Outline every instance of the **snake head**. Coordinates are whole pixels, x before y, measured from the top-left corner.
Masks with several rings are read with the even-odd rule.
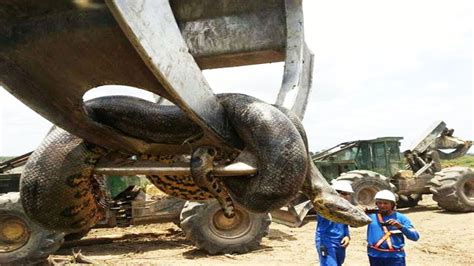
[[[318,214],[328,219],[338,223],[342,223],[347,224],[351,226],[358,227],[366,225],[370,223],[371,219],[360,209],[353,205],[349,202],[337,195],[327,195],[323,198],[318,198],[313,201],[314,208],[317,210]]]
[[[320,215],[334,222],[347,224],[351,226],[358,227],[366,225],[370,223],[371,219],[365,214],[363,210],[353,205],[348,201],[339,196],[335,190],[328,184],[314,164],[310,163],[309,171],[302,190],[305,195],[312,201],[314,207],[318,213]]]

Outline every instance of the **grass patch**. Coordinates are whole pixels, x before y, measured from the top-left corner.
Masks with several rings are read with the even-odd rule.
[[[15,158],[12,156],[0,156],[0,162],[6,161]]]
[[[474,156],[473,154],[469,154],[462,157],[456,159],[450,160],[443,160],[441,161],[442,165],[443,168],[455,166],[461,166],[470,167],[474,168]]]

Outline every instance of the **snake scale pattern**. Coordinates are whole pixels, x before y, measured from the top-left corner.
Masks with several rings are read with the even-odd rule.
[[[227,215],[232,216],[232,201],[253,212],[269,212],[285,205],[302,189],[307,188],[308,194],[318,212],[336,221],[357,225],[365,224],[369,221],[361,212],[356,210],[347,202],[340,199],[310,162],[305,132],[298,118],[288,110],[268,104],[250,96],[241,94],[222,94],[217,96],[225,110],[230,124],[235,130],[244,144],[244,148],[256,157],[258,174],[248,177],[226,177],[221,179],[210,175],[206,167],[211,166],[214,156],[224,159],[225,155],[215,154],[198,158],[193,152],[187,155],[165,156],[142,154],[124,154],[168,163],[171,167],[177,163],[186,163],[195,168],[192,175],[151,175],[146,177],[156,186],[169,195],[188,200],[204,200],[216,197],[221,198],[220,203]],[[33,219],[45,227],[70,233],[83,231],[93,226],[104,214],[103,197],[93,170],[97,161],[106,157],[110,151],[79,138],[58,127],[54,127],[29,159],[22,174],[20,185],[21,198],[26,213]],[[127,135],[152,143],[182,144],[191,138],[202,136],[203,132],[177,106],[163,106],[137,98],[126,96],[108,96],[86,101],[84,107],[89,117],[95,121]],[[193,162],[206,162],[200,169],[199,163],[193,166]]]

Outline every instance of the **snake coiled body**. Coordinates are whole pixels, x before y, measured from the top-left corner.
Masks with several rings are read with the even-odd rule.
[[[309,162],[308,155],[303,139],[289,117],[275,107],[251,97],[244,95],[229,94],[219,97],[221,103],[224,107],[231,123],[249,151],[256,156],[258,172],[256,176],[246,179],[241,177],[227,178],[224,181],[233,199],[243,206],[255,212],[267,212],[284,206],[300,190],[306,175]]]
[[[247,95],[237,94],[220,94],[218,99],[224,108],[230,123],[245,144],[245,148],[257,157],[257,167],[259,171],[256,176],[247,178],[237,177],[225,178],[224,182],[233,199],[241,205],[255,212],[267,212],[285,205],[299,190],[306,175],[308,164],[308,153],[302,136],[289,116],[274,106]],[[143,139],[147,138],[160,143],[173,141],[180,143],[194,134],[199,134],[199,130],[184,115],[179,108],[169,105],[164,113],[162,107],[146,101],[130,97],[119,97],[115,96],[96,99],[86,104],[92,119],[120,130],[126,134]],[[180,138],[173,139],[169,132],[171,127],[180,134]],[[160,180],[155,175],[151,180],[156,184]],[[179,177],[162,177],[167,180]],[[304,132],[300,124],[300,131]],[[142,127],[144,130],[135,130]],[[158,188],[163,184],[157,184]]]
[[[32,218],[47,228],[71,232],[81,231],[91,227],[102,217],[103,209],[100,203],[100,190],[92,173],[96,161],[101,155],[101,151],[91,147],[83,140],[57,127],[53,127],[38,149],[31,155],[22,173],[20,188],[22,203],[27,214]]]
[[[233,200],[249,210],[257,212],[267,212],[281,207],[293,198],[300,189],[307,175],[308,163],[308,155],[304,140],[291,120],[277,108],[247,95],[235,94],[218,95],[219,102],[223,105],[230,123],[234,128],[245,145],[246,149],[253,153],[257,159],[258,174],[249,178],[244,177],[226,178],[223,181]],[[32,155],[26,166],[21,179],[21,189],[23,204],[28,215],[46,227],[67,232],[80,231],[93,225],[100,217],[101,209],[97,198],[92,171],[95,162],[100,155],[95,150],[94,146],[81,139],[76,137],[61,129],[55,127]],[[190,138],[203,133],[200,129],[187,118],[181,110],[173,106],[162,106],[136,98],[124,96],[109,96],[95,99],[84,104],[91,119],[120,131],[124,134],[151,142],[179,144]],[[209,198],[213,195],[198,187],[189,177],[151,176],[150,180],[165,192],[174,191],[176,196],[188,199],[200,194],[199,199]],[[187,183],[187,188],[181,185]]]

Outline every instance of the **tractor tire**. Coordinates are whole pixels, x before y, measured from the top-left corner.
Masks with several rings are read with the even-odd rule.
[[[220,254],[245,253],[258,247],[263,237],[268,234],[271,218],[270,214],[259,214],[249,212],[239,206],[235,206],[235,217],[231,219],[226,218],[223,213],[220,206],[216,200],[212,200],[205,203],[190,202],[186,202],[181,213],[181,228],[185,233],[187,239],[192,241],[197,248],[207,251],[210,254]]]
[[[433,194],[433,200],[437,201],[439,206],[449,211],[458,212],[474,212],[474,169],[467,167],[449,167],[451,168],[446,168],[436,173],[434,177],[430,181],[430,190]]]
[[[422,198],[422,194],[411,194],[409,195],[399,195],[399,197],[397,203],[397,207],[400,208],[414,207],[418,205],[418,203]]]
[[[366,170],[354,170],[342,174],[335,180],[340,181],[342,180],[350,182],[354,191],[352,198],[352,203],[355,205],[370,206],[374,206],[375,202],[374,197],[377,192],[381,190],[387,190],[394,191],[395,187],[394,185],[390,183],[388,178],[378,173]]]
[[[0,195],[0,265],[13,265],[34,264],[42,261],[61,247],[64,240],[64,234],[57,232],[45,229],[32,221],[25,215],[20,199],[20,195],[17,191]]]

